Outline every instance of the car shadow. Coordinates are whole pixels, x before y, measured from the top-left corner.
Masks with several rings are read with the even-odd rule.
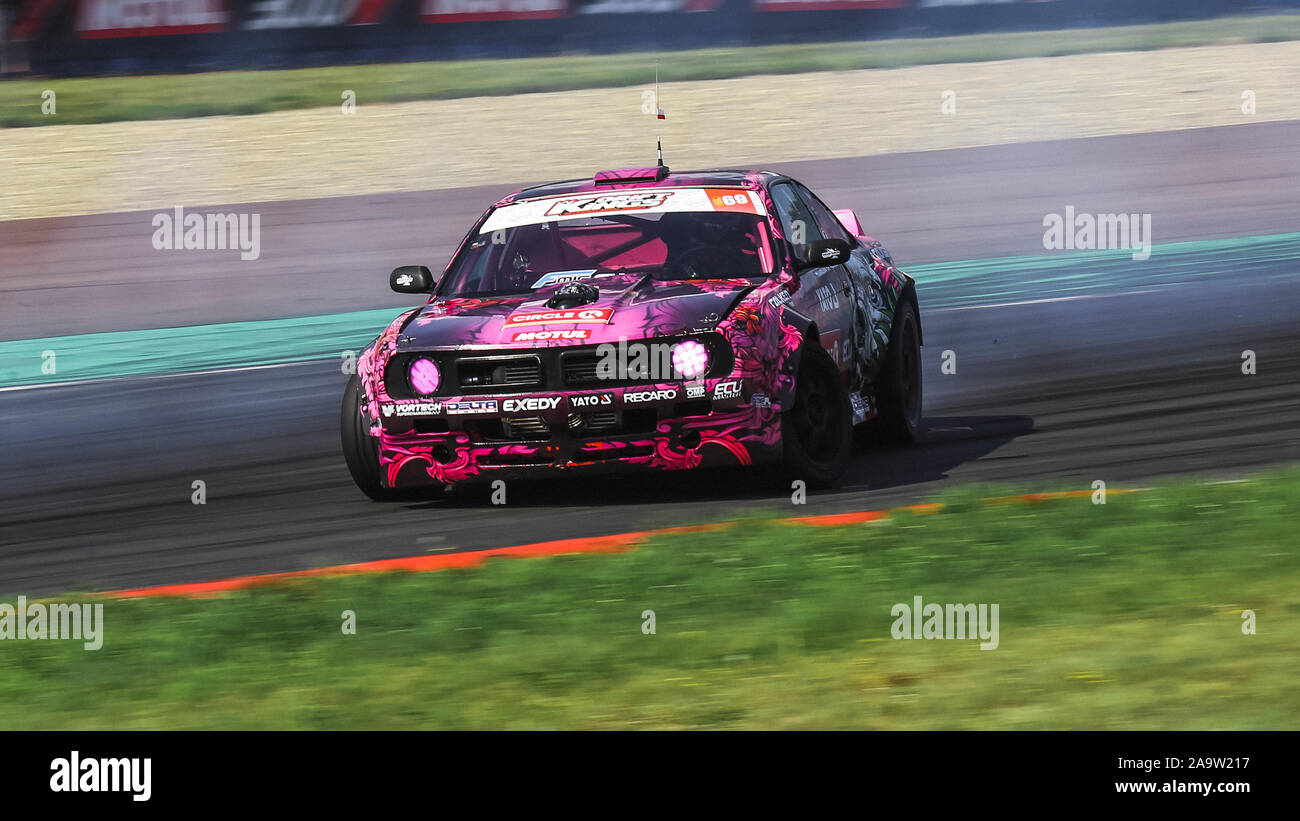
[[[598,476],[561,476],[556,479],[514,480],[507,485],[510,508],[532,508],[666,504],[677,502],[712,502],[786,500],[791,490],[770,471],[750,468],[718,468],[696,471],[635,473]],[[941,480],[957,466],[986,456],[1014,439],[1033,431],[1033,420],[1027,416],[927,416],[923,434],[916,444],[905,446],[858,446],[851,464],[835,489],[841,491],[886,489]],[[470,484],[453,488],[410,507],[434,509],[492,508],[492,490],[488,484]]]

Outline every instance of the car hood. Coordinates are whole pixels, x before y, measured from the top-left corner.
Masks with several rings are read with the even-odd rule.
[[[403,328],[400,347],[410,349],[576,345],[665,336],[712,330],[743,295],[764,281],[756,279],[658,281],[644,277],[624,276],[588,280],[600,290],[596,300],[570,308],[547,307],[559,286],[551,286],[521,295],[436,299],[422,307]]]

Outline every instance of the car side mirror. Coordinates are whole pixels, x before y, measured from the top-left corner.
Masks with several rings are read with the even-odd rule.
[[[828,267],[843,264],[849,260],[851,252],[851,247],[847,241],[833,238],[816,240],[808,244],[804,257],[798,264],[799,270],[822,267]]]
[[[421,265],[407,265],[395,268],[390,275],[390,286],[392,290],[401,293],[429,293],[434,286],[434,278],[428,267]]]

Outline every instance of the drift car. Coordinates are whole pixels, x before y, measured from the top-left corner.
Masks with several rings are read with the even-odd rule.
[[[407,488],[580,471],[681,470],[713,465],[772,463],[815,486],[834,482],[850,460],[855,426],[871,425],[895,440],[912,441],[921,423],[920,320],[913,280],[897,268],[881,243],[864,235],[852,210],[832,211],[801,183],[777,173],[724,171],[679,174],[662,167],[599,172],[594,178],[528,188],[497,201],[472,227],[438,280],[423,266],[402,266],[390,274],[390,286],[400,293],[431,294],[426,304],[400,314],[359,357],[342,402],[341,435],[347,466],[360,490],[379,501]]]

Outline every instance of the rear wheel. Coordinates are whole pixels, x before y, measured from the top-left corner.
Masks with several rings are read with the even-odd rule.
[[[377,441],[369,434],[360,411],[363,395],[359,377],[354,375],[349,379],[343,398],[340,415],[340,431],[343,451],[349,472],[356,486],[371,499],[377,501],[390,501],[401,497],[403,493],[383,486],[380,480],[380,468]]]
[[[802,479],[812,486],[826,486],[837,480],[846,468],[851,455],[853,438],[850,400],[839,370],[825,350],[815,343],[807,342],[802,349],[793,406],[782,414],[782,430],[785,472],[790,479]]]
[[[899,304],[894,320],[889,349],[877,396],[880,414],[875,426],[884,440],[897,443],[910,443],[915,441],[921,431],[922,419],[922,378],[919,325],[914,307],[908,299]]]

